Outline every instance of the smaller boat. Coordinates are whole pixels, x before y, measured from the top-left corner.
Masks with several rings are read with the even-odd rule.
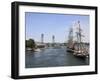
[[[32,51],[32,48],[26,48],[27,51]]]
[[[37,52],[40,52],[41,50],[38,48],[33,51]]]

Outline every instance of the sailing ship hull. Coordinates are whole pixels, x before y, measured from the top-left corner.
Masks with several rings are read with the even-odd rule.
[[[88,54],[77,51],[74,51],[73,55],[79,57],[84,58],[90,56]]]
[[[73,54],[73,55],[81,58],[85,58],[89,56],[86,55],[78,54]]]
[[[67,47],[67,52],[72,52],[73,54],[74,50],[72,49]]]

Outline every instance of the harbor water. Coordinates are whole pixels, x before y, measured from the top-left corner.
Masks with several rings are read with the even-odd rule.
[[[73,55],[74,54],[66,51],[67,50],[66,47],[58,48],[54,48],[50,47],[52,48],[47,48],[43,49],[40,51],[36,52],[30,51],[26,51],[25,58],[25,67],[28,68],[32,68],[47,67],[51,67],[66,66],[79,66],[82,65],[80,66],[85,65],[89,65],[89,57],[83,58],[77,57]]]

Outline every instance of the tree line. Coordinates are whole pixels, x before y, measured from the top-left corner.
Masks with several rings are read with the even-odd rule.
[[[26,48],[35,48],[36,47],[36,43],[35,43],[34,39],[30,39],[25,41],[26,45]]]

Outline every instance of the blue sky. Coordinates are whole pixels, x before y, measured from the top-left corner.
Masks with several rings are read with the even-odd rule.
[[[26,26],[25,24],[26,28],[26,39],[33,38],[35,41],[40,42],[41,40],[41,35],[43,32],[44,36],[44,42],[52,42],[52,35],[55,35],[55,41],[58,42],[65,42],[69,39],[67,38],[68,36],[68,32],[70,27],[72,26],[73,22],[81,21],[80,22],[82,30],[83,29],[85,36],[86,34],[85,41],[88,42],[89,42],[89,16],[83,15],[79,15],[63,14],[59,14],[43,13],[39,13],[29,12],[25,12],[25,20]]]

